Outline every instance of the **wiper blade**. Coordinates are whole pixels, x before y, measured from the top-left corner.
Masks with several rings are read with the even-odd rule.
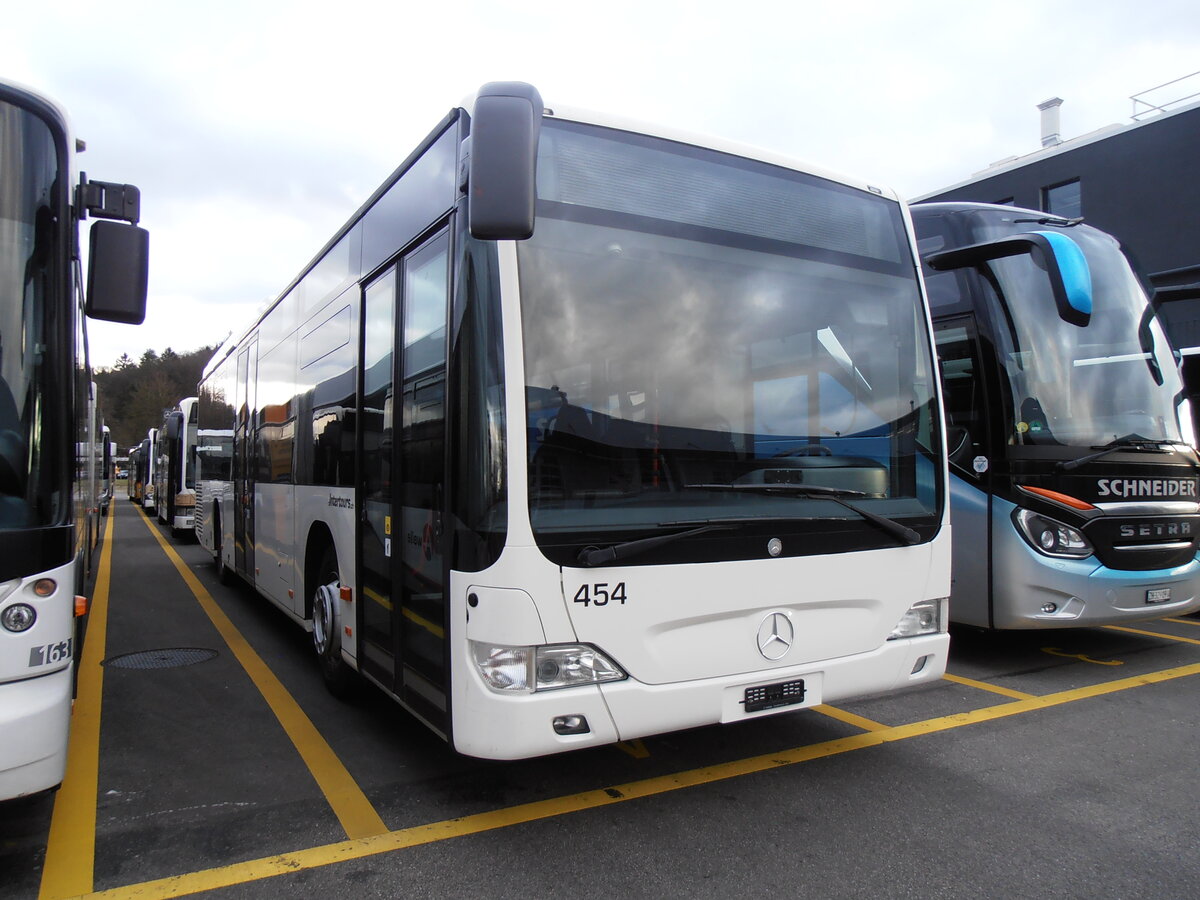
[[[865,492],[814,485],[788,484],[716,484],[689,484],[684,487],[710,490],[773,494],[814,499],[828,499],[854,512],[867,521],[904,543],[912,545],[920,542],[921,538],[918,532],[894,520],[870,511],[848,501],[847,497],[866,497]]]
[[[1132,450],[1158,452],[1170,452],[1163,447],[1166,442],[1150,440],[1135,434],[1131,434],[1111,441],[1096,452],[1068,461],[1060,461],[1055,468],[1062,471],[1069,471],[1115,452]]]
[[[1021,218],[1013,220],[1013,224],[1029,224],[1052,225],[1064,227],[1072,227],[1080,224],[1084,221],[1083,217],[1070,218],[1049,215],[1035,218]]]
[[[707,524],[703,526],[669,534],[618,543],[606,548],[599,548],[591,546],[583,548],[577,556],[578,561],[585,566],[592,567],[627,558],[687,537],[717,530],[726,530],[734,526],[730,524]]]

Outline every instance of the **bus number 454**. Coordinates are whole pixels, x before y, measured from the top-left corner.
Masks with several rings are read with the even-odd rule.
[[[610,587],[609,583],[583,584],[574,596],[574,603],[581,603],[586,606],[593,604],[599,607],[608,605],[610,601],[624,605],[626,601],[626,586],[623,581]]]

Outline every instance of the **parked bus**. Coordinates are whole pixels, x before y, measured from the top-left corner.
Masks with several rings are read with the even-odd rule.
[[[933,314],[944,383],[955,534],[951,620],[996,630],[1100,625],[1186,613],[1200,608],[1200,564],[1197,560],[1197,535],[1200,531],[1200,475],[1191,418],[1178,367],[1157,312],[1117,241],[1096,228],[1036,211],[971,203],[931,203],[912,206]]]
[[[359,672],[466,755],[521,758],[713,723],[735,721],[937,680],[946,666],[949,553],[938,380],[907,210],[889,190],[815,171],[777,155],[554,107],[548,110],[528,85],[496,83],[446,117],[249,329],[216,353],[200,383],[201,429],[233,432],[230,477],[203,516],[217,569],[238,574],[308,630],[327,681],[339,691]]]
[[[142,471],[142,451],[141,444],[130,448],[127,459],[127,478],[126,487],[128,499],[133,503],[140,504],[144,486]]]
[[[0,735],[0,800],[54,788],[63,779],[76,652],[75,618],[87,609],[84,593],[90,536],[88,511],[98,508],[90,470],[100,438],[92,399],[84,317],[136,323],[144,317],[147,234],[134,224],[139,217],[136,188],[90,181],[75,170],[76,143],[62,111],[46,98],[12,84],[0,83]],[[89,215],[100,218],[91,228],[86,301],[76,273],[80,221]]]
[[[159,433],[157,464],[155,479],[155,503],[158,519],[171,528],[173,534],[192,533],[194,529],[194,512],[196,500],[197,397],[182,399],[177,408],[167,413]]]
[[[102,428],[101,449],[101,483],[100,506],[102,516],[108,515],[115,488],[117,445],[111,439],[111,429],[105,424]]]
[[[220,521],[217,512],[223,503],[231,503],[231,497],[225,496],[232,488],[233,432],[232,428],[222,429],[198,428],[196,443],[196,502],[194,524],[197,541],[215,555],[220,539],[213,527]],[[222,421],[227,415],[223,409],[206,409],[206,405],[214,401],[213,393],[201,393],[197,401],[198,419],[202,422]],[[226,576],[226,582],[232,579]]]
[[[158,458],[159,428],[151,428],[139,445],[137,457],[137,502],[143,510],[156,508],[156,486],[159,464]]]

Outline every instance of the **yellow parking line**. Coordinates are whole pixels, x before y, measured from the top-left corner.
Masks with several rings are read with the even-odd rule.
[[[881,731],[890,727],[838,708],[824,704],[811,707],[813,710],[840,721],[862,729],[866,731]]]
[[[1145,630],[1131,628],[1123,626],[1111,626],[1103,626],[1109,630],[1120,631],[1145,636],[1153,637],[1171,641],[1182,642],[1200,645],[1200,640],[1196,639]]]
[[[1010,702],[994,706],[861,734],[784,751],[575,794],[409,828],[356,840],[352,840],[99,892],[92,897],[113,900],[174,897],[241,884],[341,862],[577,812],[774,769],[870,747],[954,729],[1138,687],[1200,674],[1200,663]]]
[[[943,678],[954,683],[993,693],[1015,699],[1021,700],[1033,698],[1035,695],[976,680],[961,676],[945,673]]]
[[[1196,627],[1200,627],[1200,619],[1187,619],[1171,617],[1168,617],[1161,620],[1162,621],[1178,624],[1182,624]]]
[[[186,564],[166,541],[151,521],[146,518],[146,524],[209,618],[263,696],[297,749],[349,837],[360,838],[387,832],[387,827],[348,771],[302,709],[258,654],[254,651]]]
[[[43,900],[86,894],[93,890],[101,708],[107,624],[115,509],[109,512],[82,652],[77,648],[79,669],[77,694],[72,710],[66,775],[62,786],[55,797],[39,896]]]

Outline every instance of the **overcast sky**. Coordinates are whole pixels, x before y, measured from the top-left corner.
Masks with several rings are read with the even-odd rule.
[[[32,86],[64,105],[88,148],[78,161],[91,178],[139,185],[144,226],[151,231],[150,303],[144,326],[91,324],[93,365],[109,366],[124,352],[137,360],[146,349],[187,351],[219,342],[285,286],[445,113],[487,80],[525,80],[536,85],[547,102],[598,109],[754,144],[894,187],[906,198],[956,183],[997,160],[1039,147],[1039,101],[1059,96],[1064,139],[1130,119],[1132,94],[1200,70],[1200,19],[1193,0],[1103,0],[871,2],[851,0],[768,2],[508,2],[481,0],[385,3],[381,0],[152,2],[49,0],[9,5],[0,24],[0,76]]]

